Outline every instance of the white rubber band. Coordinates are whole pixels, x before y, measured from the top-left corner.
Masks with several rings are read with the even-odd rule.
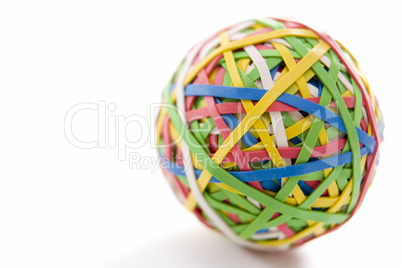
[[[202,193],[198,186],[197,179],[194,172],[194,168],[192,165],[190,150],[184,141],[182,144],[183,162],[188,163],[185,168],[185,173],[191,190],[198,204],[211,221],[211,223],[215,226],[225,235],[239,245],[256,250],[273,251],[277,251],[283,249],[282,247],[278,248],[269,247],[265,246],[245,240],[240,237],[235,233],[229,227],[208,203]],[[184,62],[184,64],[178,77],[176,85],[176,94],[177,98],[176,103],[178,111],[185,111],[184,81],[184,80],[187,73],[192,66],[194,59],[202,45],[202,41],[194,47],[188,54]],[[178,112],[183,123],[187,126],[187,124],[184,113]]]

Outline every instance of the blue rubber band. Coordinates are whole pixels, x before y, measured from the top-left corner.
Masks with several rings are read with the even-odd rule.
[[[247,88],[233,87],[209,85],[197,84],[191,84],[186,86],[185,91],[185,96],[209,96],[225,98],[239,99],[257,101],[261,99],[268,91],[263,89]],[[303,98],[294,95],[283,93],[276,99],[278,101],[299,109],[319,118],[329,123],[336,128],[347,134],[347,132],[341,117],[340,117],[328,109],[320,105]],[[375,140],[358,127],[355,127],[360,142],[367,146],[371,153],[373,153],[376,145]]]
[[[231,114],[224,114],[221,116],[224,121],[228,127],[232,130],[234,130],[239,124],[239,122],[235,116]],[[254,137],[248,130],[243,137],[241,139],[247,147],[251,147],[259,142],[254,138]],[[222,103],[218,98],[214,98],[216,103]]]
[[[230,171],[229,173],[243,182],[247,182],[264,181],[302,175],[324,170],[326,169],[344,165],[351,162],[353,157],[351,152],[347,152],[342,154],[298,165],[281,167],[270,169],[266,169],[247,171]],[[170,162],[165,156],[161,156],[162,166],[168,171],[179,176],[186,176],[184,166]],[[362,156],[366,155],[370,152],[367,147],[362,147],[360,150]],[[201,174],[202,170],[194,169],[197,179]],[[218,179],[213,176],[209,182],[220,183]]]

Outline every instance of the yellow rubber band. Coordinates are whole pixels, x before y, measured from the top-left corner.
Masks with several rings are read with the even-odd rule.
[[[320,41],[298,64],[279,80],[273,86],[260,100],[254,107],[231,133],[211,159],[213,161],[218,165],[234,146],[259,118],[274,101],[291,85],[330,49],[329,45],[322,41]],[[205,188],[212,176],[207,170],[203,170],[197,182],[200,189],[203,192]],[[186,208],[192,212],[196,206],[196,201],[191,191],[187,197]],[[250,44],[242,44],[242,46],[248,45]]]

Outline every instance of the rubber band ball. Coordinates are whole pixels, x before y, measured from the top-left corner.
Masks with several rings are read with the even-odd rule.
[[[292,248],[337,229],[350,219],[360,206],[373,180],[379,157],[378,151],[383,135],[384,124],[378,103],[371,90],[355,59],[342,44],[334,40],[326,33],[315,30],[299,22],[282,19],[264,18],[242,22],[222,30],[195,45],[187,54],[163,92],[161,109],[156,120],[156,137],[160,163],[164,174],[180,201],[207,226],[220,232],[234,242],[248,248],[272,251]]]

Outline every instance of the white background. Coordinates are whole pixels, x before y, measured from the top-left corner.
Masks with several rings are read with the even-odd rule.
[[[402,184],[399,169],[401,165],[400,150],[401,51],[400,16],[396,1],[216,1],[171,1],[2,1],[0,11],[0,267],[289,267],[293,268],[332,267],[397,267],[400,263],[400,193]],[[310,25],[323,28],[349,48],[361,64],[380,102],[386,121],[385,141],[381,149],[381,163],[375,180],[362,207],[351,221],[336,232],[315,240],[298,249],[282,254],[261,254],[239,248],[216,233],[207,229],[179,204],[159,170],[130,167],[128,161],[122,161],[112,143],[106,142],[105,148],[81,149],[74,146],[65,138],[64,119],[70,108],[82,102],[114,104],[116,111],[106,113],[112,120],[135,114],[140,115],[153,125],[150,104],[159,102],[162,89],[186,52],[196,42],[221,28],[246,19],[264,16],[292,16]],[[73,132],[81,140],[89,141],[97,139],[97,112],[89,111],[75,116]],[[143,167],[157,156],[149,141],[141,148],[126,151],[142,157]],[[132,141],[151,136],[152,130],[145,128],[141,138],[138,124],[130,124],[125,131]],[[107,129],[113,133],[113,124],[108,124]]]

